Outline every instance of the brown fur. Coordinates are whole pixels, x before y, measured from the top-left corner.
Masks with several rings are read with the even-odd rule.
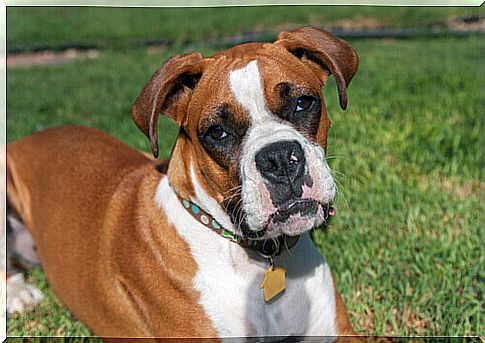
[[[7,152],[8,176],[7,185],[9,201],[30,229],[47,277],[54,290],[77,318],[88,325],[95,333],[105,336],[214,336],[215,332],[198,302],[199,295],[189,287],[197,268],[187,245],[167,222],[163,213],[154,202],[155,189],[162,175],[156,171],[155,162],[137,151],[97,130],[83,127],[64,127],[44,131],[8,145]]]
[[[133,118],[138,127],[149,137],[154,155],[158,156],[157,125],[159,111],[170,117],[182,127],[169,162],[162,164],[96,130],[82,127],[69,127],[47,130],[8,145],[7,154],[7,179],[8,201],[32,232],[46,276],[57,294],[74,314],[97,334],[105,336],[171,336],[214,337],[216,332],[198,302],[199,294],[190,287],[197,268],[186,242],[178,235],[154,200],[155,191],[163,172],[167,171],[170,184],[183,197],[189,198],[195,193],[190,178],[190,165],[194,166],[197,177],[206,193],[222,204],[230,189],[238,185],[237,154],[226,169],[216,163],[202,146],[198,138],[202,126],[217,106],[226,103],[239,119],[248,117],[230,92],[228,73],[257,58],[262,75],[264,91],[270,110],[277,108],[278,104],[275,86],[282,82],[301,83],[319,94],[330,72],[336,76],[342,107],[346,105],[345,91],[357,67],[357,56],[347,43],[316,29],[305,28],[280,35],[275,43],[252,43],[241,45],[206,58],[198,53],[175,56],[162,66],[151,78],[133,105]],[[335,289],[338,333],[353,333],[339,294]],[[322,102],[322,112],[317,134],[310,138],[325,148],[330,123]]]
[[[206,58],[195,52],[173,57],[152,76],[133,106],[133,119],[142,130],[150,138],[154,154],[158,154],[156,138],[156,125],[159,111],[165,114],[184,128],[173,153],[184,157],[169,168],[170,184],[184,196],[193,195],[192,186],[186,181],[191,160],[198,164],[196,171],[204,170],[204,175],[198,175],[201,185],[208,194],[222,204],[225,198],[231,197],[232,202],[237,203],[240,199],[229,191],[238,186],[237,154],[227,170],[216,164],[197,140],[201,124],[217,106],[228,103],[232,112],[236,113],[238,118],[245,118],[245,111],[235,100],[230,90],[228,75],[230,71],[244,66],[252,60],[257,60],[262,77],[265,94],[270,110],[274,110],[279,105],[272,100],[279,98],[274,87],[281,82],[303,84],[319,95],[330,73],[336,74],[342,106],[346,107],[346,89],[357,69],[358,61],[354,50],[345,42],[328,33],[312,28],[302,28],[297,30],[280,34],[275,43],[248,43],[239,45]],[[323,104],[321,118],[317,134],[313,139],[325,149],[330,122]],[[185,142],[185,135],[192,138],[190,145]],[[300,48],[304,56],[294,55]],[[177,168],[177,173],[170,173],[172,167]]]

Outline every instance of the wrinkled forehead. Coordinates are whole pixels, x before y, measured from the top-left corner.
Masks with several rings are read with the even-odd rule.
[[[277,106],[280,85],[285,83],[314,92],[319,93],[322,86],[316,74],[307,66],[287,51],[271,44],[262,44],[254,43],[245,45],[217,54],[205,70],[193,95],[189,111],[198,113],[202,115],[213,112],[219,108],[228,107],[239,113],[248,115],[248,108],[242,104],[253,103],[258,106],[264,106],[270,111]]]

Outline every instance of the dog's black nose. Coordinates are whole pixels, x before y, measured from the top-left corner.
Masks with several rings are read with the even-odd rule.
[[[263,177],[273,184],[278,184],[289,185],[293,183],[303,175],[305,163],[305,157],[304,152],[300,144],[296,141],[292,140],[293,141],[281,141],[270,144],[264,147],[256,154],[255,159],[256,166]]]

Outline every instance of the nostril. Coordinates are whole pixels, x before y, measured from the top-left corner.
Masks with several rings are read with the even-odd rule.
[[[277,160],[273,158],[270,156],[264,155],[260,155],[256,160],[256,164],[259,170],[265,172],[273,172],[277,171],[278,167],[278,165]]]
[[[276,172],[278,169],[278,165],[276,160],[271,158],[268,159],[264,161],[263,162],[261,168],[263,171],[272,172]]]
[[[278,164],[276,160],[273,159],[269,161],[270,167],[269,166],[269,171],[274,172],[276,172],[279,168]]]

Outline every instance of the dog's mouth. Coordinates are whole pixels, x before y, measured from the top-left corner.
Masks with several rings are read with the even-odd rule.
[[[307,199],[302,200],[292,201],[282,206],[275,212],[269,217],[268,223],[283,223],[287,221],[292,215],[299,214],[302,216],[315,216],[321,204],[315,200]]]
[[[335,215],[335,210],[332,206],[332,203],[326,203],[313,199],[296,199],[288,202],[280,206],[271,214],[263,225],[257,230],[249,226],[244,219],[245,214],[241,212],[237,213],[243,218],[240,219],[232,218],[234,223],[236,223],[241,230],[245,238],[251,240],[258,240],[271,238],[275,238],[282,235],[293,236],[297,236],[316,227],[326,226],[329,222],[330,218]]]
[[[251,229],[244,220],[239,225],[244,237],[251,240],[258,240],[271,238],[275,238],[282,235],[293,236],[297,236],[316,227],[326,226],[331,218],[335,215],[335,210],[331,204],[325,204],[319,201],[312,199],[298,199],[286,203],[278,207],[278,209],[269,216],[265,224],[257,231]]]
[[[286,234],[295,235],[300,234],[316,226],[323,224],[327,224],[328,219],[336,214],[332,204],[323,204],[322,202],[312,199],[301,199],[289,202],[279,207],[278,210],[271,214],[265,227],[265,230],[269,232],[274,231],[281,231]]]

